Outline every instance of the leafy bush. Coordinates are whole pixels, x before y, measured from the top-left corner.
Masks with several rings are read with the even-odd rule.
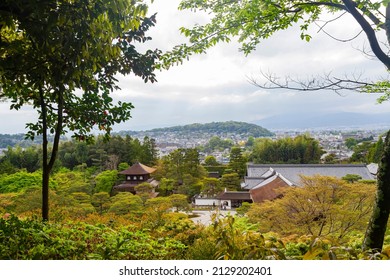
[[[116,230],[104,225],[95,226],[83,223],[51,224],[46,224],[32,220],[21,220],[15,216],[11,216],[7,219],[0,219],[0,259],[11,259],[15,260],[32,259],[79,259],[103,259],[107,260],[112,259],[179,259],[183,258],[186,246],[174,239],[165,237],[153,237],[147,232],[140,230],[135,231],[131,228],[122,227]]]
[[[117,180],[118,175],[118,171],[116,170],[107,170],[98,174],[95,178],[96,185],[94,191],[95,192],[105,192],[110,193],[112,188],[115,184]]]
[[[135,214],[139,214],[142,213],[143,207],[143,202],[141,198],[128,192],[121,192],[111,198],[112,203],[108,211],[114,213],[118,215],[123,215],[131,213]]]
[[[20,192],[26,189],[31,188],[37,187],[41,186],[42,182],[42,175],[40,171],[38,171],[31,173],[23,170],[9,175],[5,174],[0,174],[0,193]],[[58,185],[52,180],[50,180],[50,187],[55,189]]]

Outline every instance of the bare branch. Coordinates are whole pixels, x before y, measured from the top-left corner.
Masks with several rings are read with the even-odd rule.
[[[349,42],[354,40],[358,37],[363,33],[363,29],[354,36],[348,39],[341,39],[337,38],[326,31],[324,29],[325,26],[328,22],[325,25],[321,26],[316,22],[314,23],[320,28],[318,32],[320,32],[321,31],[334,40],[345,43],[345,42]]]
[[[336,17],[330,20],[324,21],[325,22],[317,33],[321,31],[326,25],[332,22],[336,21],[342,17],[347,14],[347,12],[343,12],[343,13]],[[319,23],[322,20],[318,20]]]
[[[311,91],[330,90],[342,95],[342,92],[345,91],[366,92],[366,88],[370,86],[375,86],[375,82],[366,81],[362,78],[362,74],[351,75],[353,77],[338,78],[331,75],[331,73],[326,74],[323,76],[313,76],[303,80],[298,79],[287,76],[283,78],[278,77],[274,74],[261,71],[261,76],[267,81],[261,82],[253,78],[249,78],[249,82],[254,85],[260,88],[269,90],[276,89],[281,89],[299,91]]]

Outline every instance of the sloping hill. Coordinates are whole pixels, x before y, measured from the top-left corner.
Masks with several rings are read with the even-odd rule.
[[[187,125],[162,128],[158,128],[146,131],[143,132],[152,134],[161,133],[194,134],[192,133],[207,134],[242,134],[255,137],[265,137],[274,135],[272,132],[258,125],[243,122],[231,121],[225,122],[215,122],[203,124],[197,123]],[[128,134],[134,134],[134,131],[121,131],[119,134],[121,135]]]

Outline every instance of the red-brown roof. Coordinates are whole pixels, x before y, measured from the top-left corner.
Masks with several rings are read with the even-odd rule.
[[[288,182],[284,181],[282,177],[278,176],[274,176],[267,184],[264,184],[260,187],[251,189],[250,192],[253,202],[259,203],[264,201],[267,200],[272,200],[280,196],[280,190],[283,188],[291,186]]]
[[[154,168],[149,167],[138,162],[137,162],[127,169],[120,172],[119,173],[119,174],[126,175],[144,175],[153,173],[156,169]]]

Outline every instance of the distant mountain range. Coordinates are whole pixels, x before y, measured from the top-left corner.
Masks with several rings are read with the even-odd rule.
[[[162,128],[158,128],[150,130],[144,131],[122,131],[117,134],[122,135],[127,135],[125,134],[133,135],[143,133],[150,135],[166,133],[185,134],[214,134],[216,135],[225,133],[226,134],[239,134],[251,136],[256,137],[263,137],[275,135],[272,132],[258,125],[244,122],[230,121],[226,122],[215,122],[203,124],[197,123],[187,125]]]
[[[256,121],[254,123],[266,127],[271,130],[313,129],[375,129],[390,128],[390,113],[371,114],[357,113],[351,113],[345,112],[343,113],[330,113],[326,114],[322,113],[306,115],[284,114]]]

